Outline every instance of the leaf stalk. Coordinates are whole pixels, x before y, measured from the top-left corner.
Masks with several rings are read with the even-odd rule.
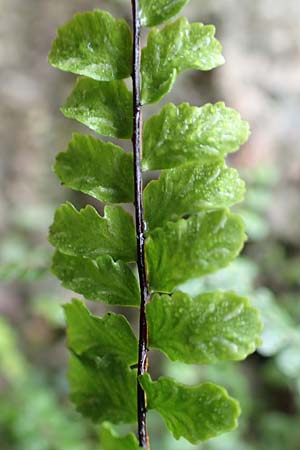
[[[149,298],[149,293],[147,275],[145,260],[145,249],[144,245],[145,241],[144,230],[145,232],[143,205],[143,184],[141,164],[142,152],[142,116],[141,93],[141,25],[139,17],[139,0],[132,0],[133,30],[133,69],[132,73],[133,91],[133,134],[132,139],[134,159],[135,209],[137,248],[137,262],[141,295],[139,333],[138,375],[142,375],[147,372],[148,366],[148,331],[146,313],[146,304]],[[140,447],[150,450],[149,438],[147,431],[146,416],[147,412],[146,405],[146,395],[138,380],[137,385],[137,405],[138,427],[138,435]]]

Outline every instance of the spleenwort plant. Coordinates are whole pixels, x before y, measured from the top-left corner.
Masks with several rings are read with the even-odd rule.
[[[235,429],[240,411],[238,402],[229,396],[224,388],[210,382],[190,387],[164,376],[153,382],[148,371],[148,349],[158,349],[173,361],[204,364],[227,360],[239,361],[254,351],[260,340],[261,325],[257,313],[248,300],[232,292],[209,292],[192,299],[180,286],[188,280],[208,274],[226,266],[239,254],[246,238],[242,219],[228,210],[232,205],[243,200],[244,184],[235,170],[226,166],[224,158],[247,140],[249,128],[237,112],[220,103],[200,106],[166,104],[161,111],[143,124],[141,106],[159,101],[170,91],[179,73],[187,69],[210,70],[224,63],[220,44],[215,38],[214,26],[188,22],[184,17],[169,23],[163,28],[151,28],[146,47],[141,50],[141,26],[150,27],[162,24],[178,13],[189,0],[132,0],[133,34],[125,20],[115,20],[109,13],[97,10],[78,14],[59,30],[50,52],[49,61],[54,67],[80,75],[73,91],[62,108],[64,115],[80,122],[101,135],[122,139],[132,139],[133,151],[127,154],[120,146],[87,135],[75,134],[66,151],[58,155],[54,169],[61,182],[69,188],[80,191],[108,204],[102,217],[91,205],[79,211],[68,202],[59,207],[50,230],[50,242],[56,249],[53,262],[53,271],[65,287],[83,295],[87,299],[105,303],[140,308],[140,332],[138,340],[124,315],[109,312],[102,318],[92,315],[80,300],[65,305],[69,349],[71,353],[69,376],[71,398],[81,413],[102,424],[102,445],[105,450],[132,450],[150,447],[146,423],[146,412],[152,408],[161,415],[167,427],[176,439],[183,437],[193,444]],[[113,424],[138,424],[138,441],[134,435],[118,436]],[[143,187],[142,172],[160,170],[160,177]],[[121,207],[119,203],[134,203],[135,219]],[[123,80],[132,76],[132,92]]]

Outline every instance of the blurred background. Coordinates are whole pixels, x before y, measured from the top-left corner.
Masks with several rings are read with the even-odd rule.
[[[192,293],[202,292],[214,285],[248,295],[259,309],[264,323],[263,343],[261,348],[245,362],[210,366],[191,366],[169,363],[161,355],[150,355],[154,376],[164,373],[191,384],[210,379],[226,386],[230,393],[241,400],[243,414],[238,431],[199,445],[198,450],[300,450],[300,155],[299,151],[300,131],[299,121],[300,111],[300,4],[298,0],[192,0],[184,12],[191,20],[216,24],[218,37],[223,44],[227,65],[210,73],[186,72],[180,76],[172,93],[164,100],[177,102],[188,101],[195,105],[221,100],[238,110],[251,123],[252,137],[242,150],[231,158],[230,164],[238,167],[248,184],[248,194],[245,202],[237,208],[246,221],[249,239],[242,256],[228,268],[187,286]],[[56,207],[67,198],[80,207],[92,200],[62,187],[50,170],[56,153],[65,149],[73,131],[89,132],[84,127],[64,118],[58,110],[72,88],[76,77],[50,68],[47,63],[47,55],[57,27],[70,19],[76,11],[99,8],[108,10],[118,17],[130,18],[130,1],[54,0],[45,2],[38,0],[0,0],[1,15],[0,20],[0,218],[0,446],[1,450],[100,450],[97,427],[82,419],[69,402],[66,378],[67,362],[64,323],[61,305],[73,295],[63,289],[49,271],[52,250],[47,242],[47,230]],[[184,441],[175,442],[170,436],[158,416],[150,415],[153,450],[195,449]],[[89,302],[89,307],[100,314],[105,310],[103,306]],[[131,311],[133,322],[137,319]]]

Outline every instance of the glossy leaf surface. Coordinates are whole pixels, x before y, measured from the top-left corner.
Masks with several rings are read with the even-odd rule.
[[[116,79],[120,79],[129,77],[131,72],[131,53],[132,41],[130,28],[125,20],[115,20],[108,12],[97,10],[93,11],[76,14],[73,19],[63,26],[58,29],[57,37],[53,43],[49,58],[50,64],[62,70],[85,76],[102,81],[110,81]]]
[[[101,431],[101,447],[104,450],[139,450],[139,445],[137,440],[133,432],[125,436],[120,436],[113,430],[112,426],[108,423],[103,423]]]
[[[249,126],[247,122],[241,120],[239,113],[220,102],[213,105],[207,104],[201,107],[194,107],[186,103],[180,105],[168,104],[161,110],[160,114],[152,116],[145,124],[143,135],[143,170],[154,170],[167,169],[193,161],[219,159],[236,150],[245,143],[249,135]]]
[[[134,423],[136,420],[136,371],[131,369],[122,361],[110,356],[92,361],[72,355],[70,361],[70,367],[68,376],[70,385],[70,396],[78,411],[97,422],[109,421],[115,424],[122,423]]]
[[[134,226],[132,216],[119,206],[106,206],[104,210],[104,218],[97,213],[96,209],[89,205],[79,211],[70,203],[65,203],[56,210],[54,221],[50,228],[49,240],[51,244],[63,253],[75,256],[83,256],[96,259],[100,255],[109,255],[116,260],[122,260],[128,262],[135,261],[136,257],[136,243]]]
[[[92,315],[82,302],[74,299],[72,302],[64,305],[64,309],[67,323],[68,346],[76,355],[91,358],[103,357],[107,355],[118,357],[129,365],[137,364],[138,347],[136,338],[129,323],[125,317],[121,315],[109,312],[102,318]]]
[[[140,0],[140,11],[141,25],[150,27],[158,25],[178,14],[181,10],[190,0]]]
[[[238,296],[232,292],[224,292],[218,291],[201,295],[195,298],[181,292],[176,292],[171,296],[155,294],[152,300],[147,306],[147,315],[149,330],[149,347],[161,350],[173,361],[178,360],[187,363],[212,363],[229,360],[242,360],[252,353],[261,342],[260,337],[262,326],[256,309],[252,307],[248,299]]]
[[[178,285],[192,278],[213,272],[229,264],[239,253],[246,238],[243,223],[239,216],[230,214],[228,210],[219,210],[195,215],[186,220],[181,220],[175,223],[169,222],[162,228],[158,228],[152,232],[146,241],[146,252],[151,290],[161,292],[170,292]]]
[[[91,136],[86,136],[78,134],[74,134],[66,152],[58,154],[54,168],[56,174],[64,185],[72,189],[77,190],[92,196],[102,202],[119,203],[128,203],[133,201],[133,187],[134,183],[133,178],[133,159],[132,154],[127,154],[119,147],[111,143],[97,140]]]
[[[136,278],[132,271],[124,261],[115,261],[108,255],[103,255],[94,260],[78,256],[67,255],[56,251],[53,260],[52,271],[61,282],[64,287],[82,295],[88,300],[101,301],[110,305],[129,306],[139,306],[140,300],[139,286]]]
[[[219,42],[214,38],[215,30],[214,26],[210,25],[204,25],[200,23],[189,24],[186,18],[181,18],[176,21],[167,25],[160,31],[156,29],[151,30],[148,37],[147,45],[142,52],[142,103],[153,103],[158,101],[170,91],[179,73],[187,69],[210,70],[224,63],[224,59],[221,54],[222,48]]]
[[[127,88],[123,81],[100,82],[89,78],[81,77],[77,82],[74,89],[61,110],[66,117],[76,120],[102,135],[124,139],[130,139],[132,132],[132,94]]]
[[[149,409],[155,409],[163,418],[168,428],[172,433],[176,439],[183,437],[193,444],[219,435],[232,430],[236,428],[240,410],[238,402],[229,396],[227,392],[221,387],[212,383],[205,383],[191,387],[181,384],[170,378],[160,377],[157,382],[152,382],[148,373],[140,377],[140,382],[147,394],[147,403]]]
[[[174,169],[167,170],[162,173],[157,181],[151,181],[146,188],[144,192],[145,216],[148,228],[153,229],[162,225],[168,220],[174,221],[183,216],[211,209],[217,209],[229,207],[243,199],[245,188],[245,184],[239,177],[238,172],[234,169],[226,167],[224,163],[217,161],[217,162],[198,164],[191,163]]]

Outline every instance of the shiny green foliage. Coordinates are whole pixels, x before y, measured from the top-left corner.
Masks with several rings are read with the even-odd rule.
[[[130,139],[132,132],[132,93],[127,89],[126,84],[122,81],[101,82],[88,78],[80,77],[77,82],[73,91],[61,109],[61,110],[66,117],[76,120],[102,135],[124,139]]]
[[[70,366],[68,375],[70,386],[70,395],[78,411],[97,422],[111,421],[113,423],[132,423],[136,421],[136,371],[129,368],[122,360],[109,356],[102,358],[96,358],[93,360],[79,357],[72,355],[70,359]]]
[[[145,123],[143,136],[144,140],[143,151],[143,169],[150,170],[168,169],[192,161],[221,159],[228,154],[237,150],[249,138],[249,124],[241,119],[239,113],[220,102],[213,105],[207,104],[201,107],[194,107],[186,103],[177,106],[173,104],[166,104],[158,115],[154,115]]]
[[[214,26],[197,23],[190,24],[185,18],[181,18],[173,23],[167,25],[160,31],[156,29],[151,30],[148,37],[147,45],[142,52],[142,103],[153,103],[158,101],[170,91],[179,73],[187,69],[209,70],[223,64],[222,48],[219,42],[214,38],[215,30]]]
[[[163,377],[159,378],[157,382],[152,382],[149,373],[140,377],[140,382],[147,394],[147,403],[149,409],[155,409],[163,418],[168,428],[172,433],[176,439],[183,437],[193,444],[219,435],[225,432],[233,430],[237,425],[237,419],[240,413],[238,402],[230,397],[223,388],[212,383],[204,383],[197,386],[189,387],[179,383],[172,379]]]
[[[181,292],[176,292],[171,296],[155,294],[147,307],[147,315],[149,330],[149,347],[161,350],[173,361],[179,360],[188,363],[212,363],[225,360],[242,360],[255,351],[260,342],[261,325],[257,310],[252,307],[248,299],[238,296],[232,292],[224,292],[218,291],[201,295],[195,298]]]
[[[175,223],[169,222],[162,228],[158,228],[151,232],[146,241],[146,250],[151,290],[161,292],[170,292],[178,285],[192,278],[210,273],[228,265],[239,253],[246,238],[243,223],[239,216],[230,214],[228,210],[221,210],[203,213],[193,216],[186,220],[182,219]]]
[[[102,318],[92,315],[81,301],[73,299],[72,303],[64,305],[65,314],[67,323],[68,346],[76,355],[91,358],[103,357],[108,354],[119,358],[123,360],[129,365],[136,364],[138,349],[137,340],[130,325],[124,316],[112,313],[108,313]]]
[[[165,170],[161,175],[158,181],[153,181],[149,183],[144,192],[145,216],[148,228],[152,229],[162,225],[169,220],[174,221],[183,216],[207,210],[224,208],[229,207],[243,199],[245,189],[244,182],[240,179],[236,170],[226,167],[223,162],[217,161],[216,162],[199,164],[193,163],[169,170]]]
[[[50,64],[62,70],[85,76],[102,81],[109,81],[117,79],[121,79],[129,77],[131,72],[131,43],[132,41],[130,28],[125,20],[115,20],[108,12],[97,10],[93,11],[76,14],[72,20],[58,29],[57,38],[53,43],[49,58]]]
[[[140,302],[140,296],[138,283],[136,278],[132,271],[124,261],[115,261],[108,255],[99,256],[95,261],[81,256],[74,256],[65,254],[57,251],[54,255],[53,260],[52,271],[62,283],[64,287],[80,294],[84,295],[85,298],[89,300],[101,301],[110,305],[133,306],[138,306]]]
[[[188,0],[140,0],[140,16],[142,25],[150,27],[158,25],[162,23],[171,18],[180,12],[183,7],[190,1]]]
[[[65,203],[56,210],[54,221],[50,228],[49,242],[60,251],[69,255],[89,257],[94,259],[102,255],[110,255],[113,259],[127,261],[135,261],[136,255],[136,247],[134,227],[133,221],[131,215],[118,206],[106,206],[104,210],[104,217],[101,217],[93,207],[89,205],[78,212],[71,203]]]
[[[248,124],[242,120],[237,112],[221,103],[193,107],[185,103],[178,106],[167,104],[158,115],[148,119],[143,131],[144,149],[142,163],[143,170],[163,170],[158,179],[150,182],[144,191],[145,231],[145,255],[149,288],[153,295],[147,305],[149,347],[160,350],[172,360],[188,363],[211,363],[227,360],[241,360],[254,351],[260,340],[261,325],[257,313],[247,299],[230,292],[215,291],[191,297],[179,291],[179,285],[193,278],[212,273],[228,265],[239,253],[246,238],[242,220],[227,209],[243,199],[245,187],[237,172],[225,165],[224,158],[245,142],[249,134]],[[68,346],[71,351],[69,378],[71,397],[79,412],[102,424],[102,450],[137,450],[139,445],[134,435],[119,436],[110,425],[137,422],[136,397],[138,342],[125,316],[108,312],[103,318],[92,315],[80,300],[64,306],[67,323]],[[133,130],[133,96],[122,79],[131,75],[131,33],[127,24],[100,10],[78,15],[58,31],[49,59],[55,67],[81,75],[62,109],[66,117],[75,119],[101,135],[122,139],[131,139]],[[136,275],[136,231],[132,216],[118,205],[105,206],[103,217],[90,205],[78,211],[69,202],[58,208],[48,238],[55,249],[52,270],[65,287],[83,295],[87,299],[118,306],[138,306],[140,302],[140,288]],[[164,97],[171,89],[178,74],[187,69],[210,70],[224,63],[221,45],[215,38],[215,27],[199,23],[190,24],[184,17],[160,29],[150,30],[146,47],[142,51],[142,104],[153,103]],[[138,378],[147,396],[148,408],[158,411],[176,439],[183,437],[193,444],[236,428],[239,406],[222,387],[208,382],[190,388],[169,378],[160,378],[156,383],[146,374]],[[75,133],[66,151],[57,156],[54,169],[62,184],[89,195],[104,203],[134,203],[134,157],[115,144]],[[189,0],[140,0],[140,17],[142,25],[151,26],[161,24],[178,13]]]
[[[101,442],[103,450],[138,450],[139,447],[138,442],[133,432],[125,436],[120,437],[113,429],[111,425],[107,422],[102,425],[101,432]]]
[[[127,154],[119,147],[111,143],[97,140],[91,136],[87,136],[78,134],[74,134],[66,152],[58,154],[54,168],[56,174],[64,185],[72,189],[78,190],[90,195],[103,202],[118,203],[132,202],[134,197],[133,188],[134,183],[133,176],[133,158],[131,153]]]

